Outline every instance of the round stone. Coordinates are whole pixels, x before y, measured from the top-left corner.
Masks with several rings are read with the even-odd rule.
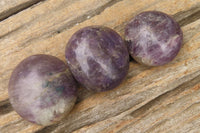
[[[74,76],[76,80],[89,90],[97,91],[97,92],[101,91],[105,91],[113,89],[120,84],[127,74],[129,66],[129,56],[127,48],[123,40],[118,33],[111,29],[106,27],[98,26],[90,26],[79,30],[71,37],[66,47],[66,52],[65,52],[68,65]]]
[[[57,58],[49,55],[34,55],[27,58],[20,63],[14,70],[11,76],[9,83],[9,87],[8,89],[10,101],[13,107],[18,114],[25,119],[33,123],[39,124],[44,126],[52,124],[60,120],[68,114],[71,110],[74,105],[76,100],[76,96],[77,84],[64,62]]]
[[[129,52],[132,57],[138,62],[149,66],[156,66],[163,65],[171,61],[175,58],[178,53],[180,49],[182,44],[183,36],[182,32],[178,23],[174,21],[171,17],[164,13],[156,11],[148,11],[139,14],[128,23],[125,29],[125,39],[127,43]]]

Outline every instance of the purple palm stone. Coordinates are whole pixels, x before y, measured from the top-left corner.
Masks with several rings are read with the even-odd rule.
[[[58,121],[68,114],[74,105],[76,100],[76,96],[77,84],[64,62],[55,57],[48,55],[35,55],[27,58],[20,63],[14,70],[12,74],[10,79],[8,92],[9,92],[10,101],[13,107],[18,114],[25,119],[31,122],[42,125],[49,125],[53,123]]]
[[[120,84],[125,77],[128,71],[129,65],[129,58],[128,51],[120,35],[111,29],[106,27],[96,26],[90,26],[79,30],[71,37],[66,47],[66,52],[65,52],[68,65],[73,74],[77,81],[79,81],[83,86],[89,90],[92,90],[97,92],[109,90],[114,88]]]
[[[164,13],[156,11],[148,11],[139,14],[128,23],[125,29],[125,39],[127,43],[129,52],[134,59],[140,63],[143,64],[150,66],[156,66],[163,65],[171,61],[175,58],[179,51],[181,47],[183,38],[182,32],[178,23],[174,21],[171,17]]]

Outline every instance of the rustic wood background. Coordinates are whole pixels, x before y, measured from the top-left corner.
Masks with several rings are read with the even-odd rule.
[[[63,133],[61,132],[70,133],[147,133],[200,133],[200,0],[105,0],[0,0],[0,133]],[[130,64],[129,74],[122,84],[117,88],[111,91],[93,94],[81,88],[79,91],[79,96],[76,104],[69,116],[59,123],[48,127],[37,126],[24,120],[14,111],[9,102],[7,88],[10,75],[15,66],[23,59],[31,55],[41,53],[54,55],[65,61],[64,54],[64,50],[67,42],[71,35],[77,30],[85,26],[94,25],[103,25],[114,29],[123,36],[123,30],[126,22],[139,13],[148,10],[155,10],[162,11],[169,14],[180,24],[184,34],[184,44],[178,56],[169,64],[159,67],[148,67],[140,65],[132,60]]]

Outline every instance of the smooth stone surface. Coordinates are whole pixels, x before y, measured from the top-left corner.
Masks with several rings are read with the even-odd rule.
[[[87,89],[99,92],[100,91],[104,91],[116,88],[120,84],[127,74],[129,66],[129,57],[127,49],[120,35],[111,29],[106,27],[94,26],[90,26],[79,30],[71,37],[66,47],[66,53],[65,51],[67,62],[76,80],[80,82]]]
[[[77,84],[64,62],[57,58],[49,55],[35,55],[27,58],[20,63],[14,70],[11,76],[9,84],[9,89],[8,89],[10,101],[13,107],[18,114],[25,119],[33,123],[44,125],[49,125],[60,120],[68,114],[71,110],[74,105],[76,100],[76,96]]]
[[[175,58],[178,53],[180,49],[182,44],[183,36],[182,32],[178,23],[174,21],[171,17],[164,13],[156,11],[149,11],[141,13],[133,18],[127,25],[125,29],[125,39],[127,43],[129,52],[134,59],[138,62],[149,66],[156,66],[163,65],[171,61]]]

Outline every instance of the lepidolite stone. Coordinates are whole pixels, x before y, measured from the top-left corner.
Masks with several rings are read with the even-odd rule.
[[[67,62],[76,80],[80,82],[87,89],[99,92],[100,91],[104,91],[112,89],[119,85],[122,81],[126,75],[129,67],[129,57],[127,49],[120,35],[111,29],[106,27],[94,26],[89,26],[91,27],[86,27],[76,32],[70,39],[66,47],[66,53],[65,51]]]
[[[74,105],[76,100],[76,96],[77,84],[64,62],[55,57],[48,55],[35,55],[27,58],[20,63],[14,70],[11,76],[9,84],[9,89],[8,89],[10,101],[13,107],[18,114],[25,119],[31,122],[42,125],[49,125],[62,119],[66,115],[68,114]]]
[[[168,15],[161,12],[155,11],[147,11],[149,12],[144,12],[138,15],[130,21],[127,25],[125,29],[125,39],[127,43],[129,52],[134,59],[140,63],[150,66],[156,66],[163,65],[173,60],[178,53],[181,47],[183,38],[183,35],[179,25],[169,16]]]

